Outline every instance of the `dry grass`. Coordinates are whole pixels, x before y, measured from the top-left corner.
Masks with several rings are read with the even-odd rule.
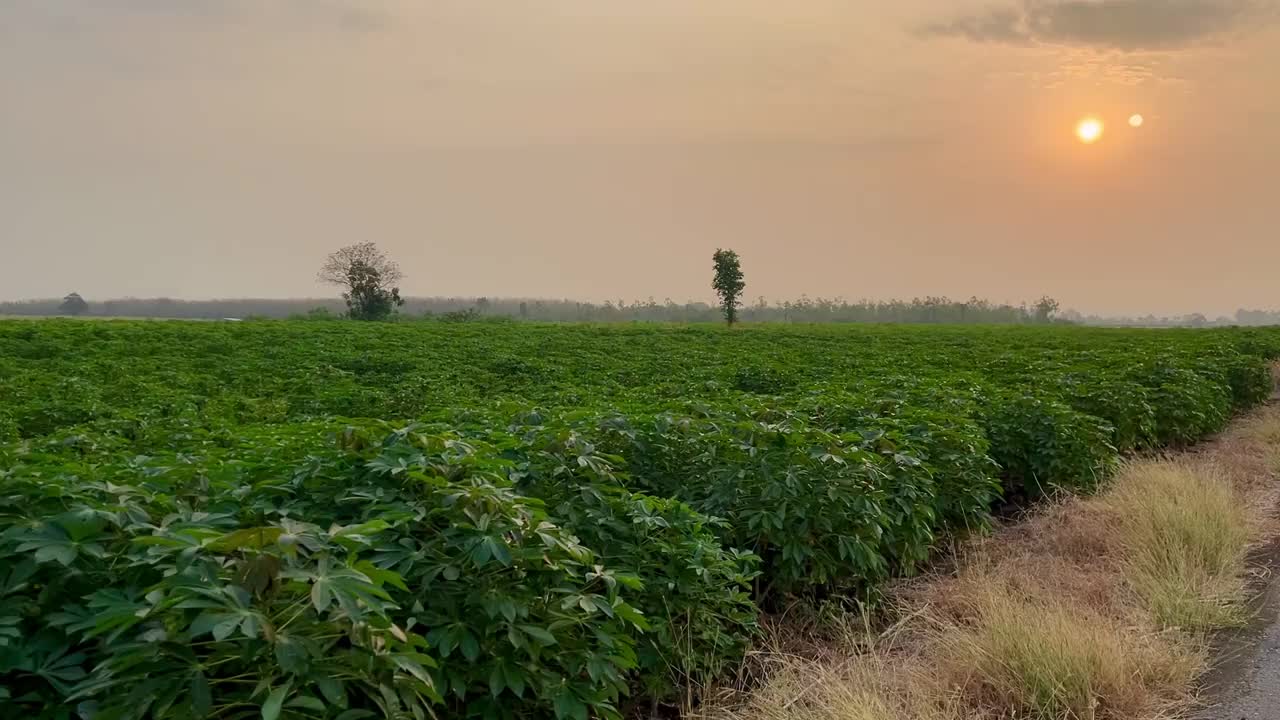
[[[699,711],[702,716],[743,720],[1009,720],[1154,720],[1172,717],[1191,702],[1191,683],[1206,664],[1205,631],[1242,621],[1247,550],[1268,533],[1259,519],[1277,505],[1276,477],[1280,474],[1280,407],[1271,406],[1244,419],[1221,437],[1175,459],[1129,462],[1098,497],[1064,499],[1014,525],[961,547],[950,572],[904,583],[894,593],[900,619],[888,633],[870,641],[860,618],[834,623],[837,631],[814,634],[811,624],[804,628],[805,641],[777,640],[787,651],[759,653],[762,681],[750,693]]]
[[[1261,417],[1252,429],[1252,441],[1266,448],[1265,457],[1272,473],[1280,473],[1280,416],[1273,415]]]
[[[1042,720],[1092,720],[1099,717],[1153,717],[1172,703],[1199,669],[1201,658],[1192,645],[1141,632],[1067,600],[1022,597],[1009,591],[998,577],[975,579],[970,585],[971,616],[967,624],[947,627],[936,638],[938,672],[961,690],[972,708],[994,717],[1021,717]]]
[[[1112,489],[1098,499],[1115,520],[1112,542],[1124,559],[1124,575],[1159,625],[1197,632],[1242,623],[1246,557],[1255,522],[1248,504],[1222,470],[1206,463],[1191,464],[1165,461],[1132,463],[1122,470]]]
[[[752,693],[747,704],[736,711],[733,716],[763,720],[960,720],[965,717],[959,704],[948,699],[946,692],[911,663],[902,663],[887,655],[873,652],[859,657],[855,662],[835,664],[792,657],[761,687]]]

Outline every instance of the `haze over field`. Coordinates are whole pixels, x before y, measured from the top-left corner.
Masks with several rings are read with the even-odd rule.
[[[0,298],[62,296],[286,297],[321,294],[313,274],[326,253],[348,243],[375,240],[404,266],[408,295],[710,299],[709,258],[716,246],[734,247],[744,258],[748,297],[981,295],[999,301],[1051,295],[1087,313],[1216,313],[1279,305],[1280,211],[1274,191],[1280,148],[1280,4],[1266,0],[993,0],[989,2],[777,0],[536,0],[485,3],[463,0],[3,0],[0,11]],[[1075,134],[1086,117],[1103,124],[1098,141],[1085,145]]]

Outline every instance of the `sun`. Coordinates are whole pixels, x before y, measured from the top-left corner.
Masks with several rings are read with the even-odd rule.
[[[1103,133],[1104,129],[1103,123],[1096,118],[1089,117],[1084,119],[1079,122],[1076,128],[1076,136],[1083,142],[1090,145],[1100,139]]]

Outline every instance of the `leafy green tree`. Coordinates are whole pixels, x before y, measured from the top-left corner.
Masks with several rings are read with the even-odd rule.
[[[744,276],[742,271],[738,254],[732,250],[717,249],[713,256],[714,266],[714,277],[712,285],[720,298],[720,305],[727,324],[732,325],[737,321],[737,309],[741,302],[740,298],[745,288]]]
[[[385,320],[404,302],[396,285],[404,276],[398,265],[371,241],[344,247],[328,256],[318,275],[320,281],[345,288],[342,298],[346,301],[349,318],[360,320]]]
[[[58,307],[61,314],[77,316],[89,312],[89,305],[78,293],[72,292],[64,298],[62,304]]]

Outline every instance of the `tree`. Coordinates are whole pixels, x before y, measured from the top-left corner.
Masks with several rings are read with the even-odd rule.
[[[1035,305],[1035,321],[1039,323],[1047,323],[1051,321],[1054,314],[1059,310],[1059,301],[1044,295]]]
[[[727,324],[731,326],[737,319],[737,309],[740,304],[740,299],[745,287],[744,276],[742,271],[738,254],[732,250],[717,249],[713,256],[715,274],[712,285],[720,298],[720,305]]]
[[[78,293],[72,292],[64,298],[59,308],[59,312],[63,314],[76,316],[84,314],[89,311],[89,305]]]
[[[390,316],[396,308],[405,304],[396,285],[403,277],[400,267],[372,242],[366,242],[344,247],[328,256],[318,275],[320,281],[346,288],[342,295],[347,305],[349,318],[360,320],[383,320]]]

